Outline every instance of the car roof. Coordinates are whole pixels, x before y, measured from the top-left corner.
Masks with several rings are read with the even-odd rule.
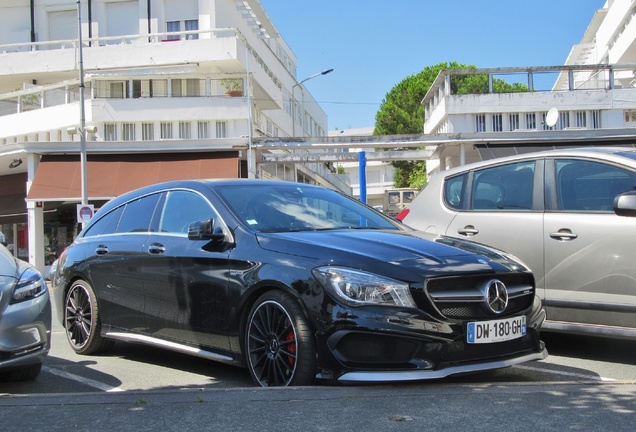
[[[591,157],[610,161],[628,163],[636,168],[636,148],[632,147],[611,147],[585,147],[554,149],[534,152],[522,153],[516,155],[500,157],[480,161],[451,168],[440,172],[444,177],[452,175],[456,173],[487,166],[500,164],[517,161],[546,157]]]

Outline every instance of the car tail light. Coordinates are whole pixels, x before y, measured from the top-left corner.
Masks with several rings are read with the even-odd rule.
[[[398,220],[403,221],[405,217],[409,214],[410,210],[409,209],[405,209],[401,211],[396,217]]]

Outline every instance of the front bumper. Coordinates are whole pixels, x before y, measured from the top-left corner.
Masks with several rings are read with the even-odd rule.
[[[377,382],[400,381],[425,380],[444,378],[452,375],[470,373],[508,367],[526,362],[547,359],[548,353],[544,346],[541,351],[537,353],[532,353],[521,356],[503,360],[488,361],[479,363],[462,365],[449,366],[442,369],[432,370],[412,370],[390,371],[358,371],[346,372],[338,378],[338,381],[345,382]],[[316,378],[322,378],[319,374]]]
[[[11,370],[42,363],[50,350],[51,332],[51,305],[48,293],[32,300],[6,306],[0,318],[0,370]]]
[[[346,320],[334,321],[334,326],[317,340],[323,361],[316,378],[349,382],[374,382],[437,379],[454,375],[503,368],[526,362],[544,359],[549,355],[539,335],[539,329],[545,318],[545,311],[537,300],[532,310],[526,312],[526,334],[522,337],[501,342],[481,344],[466,343],[466,322],[441,322],[419,313],[408,314],[404,311],[398,315],[381,317],[376,313],[357,309],[354,317],[351,313]]]

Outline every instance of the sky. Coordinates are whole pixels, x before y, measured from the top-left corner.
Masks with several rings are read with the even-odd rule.
[[[605,0],[535,0],[529,1],[507,0],[259,0],[280,34],[297,58],[297,82],[323,70],[334,69],[331,73],[306,81],[304,85],[328,115],[328,130],[374,127],[375,115],[388,92],[404,79],[440,62],[456,62],[481,68],[494,67],[555,66],[564,65],[573,45],[579,43],[596,10],[603,7]]]

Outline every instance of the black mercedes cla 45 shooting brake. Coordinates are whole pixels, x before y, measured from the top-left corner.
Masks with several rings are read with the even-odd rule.
[[[548,354],[538,335],[545,313],[535,293],[534,276],[525,266],[509,254],[465,241],[417,232],[347,196],[329,189],[299,183],[258,180],[194,180],[153,185],[122,195],[103,206],[59,259],[53,279],[56,310],[71,346],[79,355],[106,351],[116,340],[147,344],[246,367],[258,386],[311,385],[316,379],[345,382],[421,380],[503,367],[545,358]]]

